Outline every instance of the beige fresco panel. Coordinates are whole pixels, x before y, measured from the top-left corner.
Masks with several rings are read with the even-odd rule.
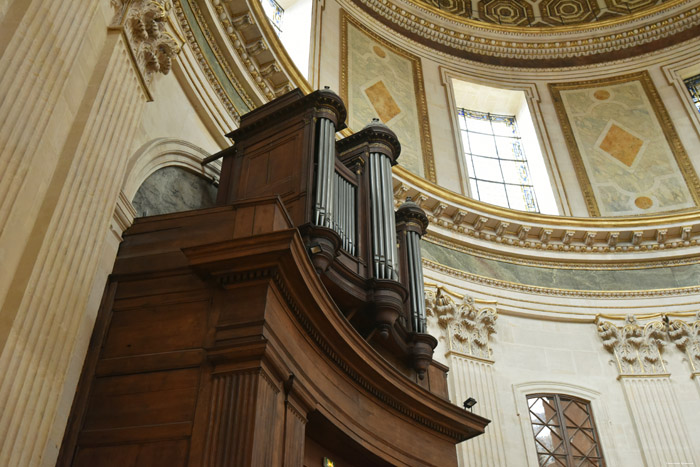
[[[342,39],[341,68],[341,95],[348,108],[348,126],[354,131],[358,131],[377,117],[397,134],[402,147],[398,163],[405,168],[430,180],[435,181],[435,173],[426,104],[420,62],[418,58],[383,40],[348,16],[343,12],[341,16]]]
[[[590,214],[596,216],[615,216],[647,214],[691,208],[697,205],[698,179],[647,73],[637,73],[610,79],[550,85],[559,117]]]
[[[398,105],[391,95],[383,81],[380,81],[375,84],[365,89],[365,93],[369,99],[382,122],[386,123],[388,122],[401,113],[401,111]]]

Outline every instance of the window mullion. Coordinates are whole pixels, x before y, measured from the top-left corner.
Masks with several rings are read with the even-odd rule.
[[[554,395],[557,413],[559,414],[559,422],[564,444],[565,446],[567,463],[568,467],[575,467],[574,465],[572,449],[569,441],[569,437],[565,421],[565,417],[560,401],[560,396],[557,394]]]

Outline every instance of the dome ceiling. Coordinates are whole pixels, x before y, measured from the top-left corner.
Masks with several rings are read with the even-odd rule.
[[[349,0],[378,21],[411,39],[439,51],[465,59],[509,67],[553,68],[597,64],[654,51],[700,36],[700,0]]]
[[[415,0],[416,3],[433,7],[443,12],[463,18],[486,23],[501,25],[536,27],[550,27],[586,24],[617,18],[621,18],[667,2],[670,0]]]

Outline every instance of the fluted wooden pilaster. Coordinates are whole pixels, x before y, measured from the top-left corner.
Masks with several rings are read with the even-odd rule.
[[[4,408],[0,415],[0,465],[25,466],[55,461],[69,407],[58,407],[62,392],[73,394],[78,377],[65,379],[72,357],[83,360],[87,338],[77,336],[85,314],[88,298],[119,191],[134,134],[145,100],[125,44],[118,34],[111,34],[103,47],[103,62],[96,67],[90,80],[96,91],[86,93],[81,106],[87,112],[74,122],[70,133],[77,143],[67,142],[62,151],[69,162],[63,183],[56,188],[57,200],[23,296],[18,306],[0,361],[0,406]],[[2,177],[0,223],[15,215],[5,206],[18,196],[21,186],[32,185],[25,177],[38,139],[50,116],[50,107],[60,89],[81,42],[77,36],[95,11],[95,2],[80,2],[35,2],[56,11],[50,25],[40,14],[41,27],[51,31],[35,33],[46,42],[39,51],[47,54],[47,61],[31,60],[40,68],[21,71],[37,75],[26,77],[33,88],[40,90],[35,102],[17,104],[33,114],[26,116],[23,109],[8,109],[17,121],[2,114],[11,123],[2,125],[3,139],[10,133],[11,149],[1,168],[10,174]],[[56,48],[60,49],[59,57],[48,58]],[[7,94],[5,105],[15,94]]]
[[[244,372],[230,373],[214,376],[203,464],[204,466],[263,465],[273,465],[275,432],[278,420],[277,401],[279,391],[261,369]]]

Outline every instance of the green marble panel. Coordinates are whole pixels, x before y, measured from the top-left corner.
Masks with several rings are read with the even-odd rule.
[[[700,286],[700,264],[683,265],[643,269],[578,269],[550,268],[517,264],[474,256],[426,241],[421,241],[423,258],[433,261],[448,267],[477,275],[502,281],[541,287],[577,290],[643,290]]]

